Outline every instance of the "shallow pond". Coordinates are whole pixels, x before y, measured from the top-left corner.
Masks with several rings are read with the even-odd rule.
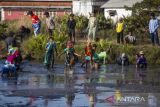
[[[34,63],[25,62],[22,66],[23,71],[19,73],[18,78],[0,78],[0,107],[159,107],[160,103],[160,93],[159,95],[160,89],[160,68],[155,66],[153,67],[149,67],[146,69],[136,69],[134,65],[126,67],[122,67],[117,65],[102,65],[98,71],[90,71],[86,72],[85,69],[80,67],[80,64],[77,64],[73,70],[73,74],[70,73],[70,71],[66,70],[63,64],[57,64],[53,70],[49,71],[45,69],[42,65]]]

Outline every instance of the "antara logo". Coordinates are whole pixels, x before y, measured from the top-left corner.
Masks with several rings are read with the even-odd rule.
[[[145,101],[144,97],[134,96],[124,96],[126,97],[121,97],[121,100],[120,98],[119,102],[123,102],[134,103],[145,102]]]
[[[116,94],[107,98],[106,97],[106,101],[113,104],[120,103],[138,103],[145,102],[146,101],[144,97],[136,96],[122,96],[120,91],[119,90],[114,93]]]

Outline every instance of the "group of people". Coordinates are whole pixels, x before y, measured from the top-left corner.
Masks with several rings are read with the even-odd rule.
[[[137,54],[136,55],[136,68],[147,68],[147,60],[143,51],[141,51]],[[118,65],[127,66],[129,65],[129,58],[125,53],[121,53],[123,54],[117,59],[117,63]]]
[[[128,32],[130,33],[126,36],[124,37],[123,35],[125,34],[123,34],[125,27],[124,23],[122,18],[121,17],[116,25],[117,39],[117,43],[122,43],[123,45],[125,39],[125,43],[130,44],[135,44],[136,40],[135,36],[133,36],[133,32],[131,31]],[[149,23],[149,31],[151,40],[153,47],[156,43],[159,47],[159,39],[158,34],[159,22],[155,15],[155,13],[151,13],[150,18],[151,16]]]
[[[125,24],[124,23],[123,18],[120,18],[116,25],[117,39],[117,43],[121,43],[123,44],[124,42],[128,44],[135,44],[136,42],[136,38],[137,37],[133,36],[133,32],[131,31],[130,31],[127,33],[129,34],[124,37]],[[158,31],[159,25],[158,19],[156,18],[154,13],[151,13],[151,18],[149,22],[149,31],[151,36],[151,40],[153,45],[157,44],[159,45]],[[88,32],[88,36],[87,38],[91,40],[95,41],[97,29],[98,22],[96,17],[95,17],[94,13],[90,13],[90,17],[89,18],[87,30]],[[70,14],[70,16],[67,22],[66,22],[68,30],[68,35],[71,41],[73,41],[75,44],[75,38],[76,20],[74,18],[74,14]],[[41,22],[37,15],[35,15],[32,11],[28,11],[28,15],[31,16],[32,21],[32,25],[34,29],[34,33],[36,37],[40,32],[41,24]],[[55,23],[53,17],[48,14],[50,13],[46,11],[45,13],[44,11],[44,15],[46,19],[46,23],[47,29],[48,31],[50,36],[53,36],[53,32],[55,28]]]
[[[84,60],[82,63],[81,67],[87,66],[87,64],[98,70],[100,63],[104,63],[107,61],[105,61],[107,56],[106,52],[102,49],[100,53],[96,53],[97,46],[96,44],[92,44],[92,41],[95,41],[95,37],[97,28],[97,20],[93,13],[90,16],[88,26],[87,28],[88,32],[88,37],[87,42],[84,53]],[[46,19],[47,31],[48,29],[49,37],[48,42],[46,45],[46,50],[44,60],[44,65],[48,68],[53,68],[54,63],[55,59],[55,53],[57,56],[57,52],[56,43],[54,40],[53,32],[55,28],[55,23],[53,17],[50,16],[49,12],[44,12],[44,15]],[[74,48],[75,38],[75,33],[76,21],[73,14],[71,14],[67,22],[68,31],[69,39],[63,53],[62,54],[66,54],[65,56],[66,60],[65,64],[70,66],[76,64],[74,63],[78,61],[78,57],[82,55],[80,55],[76,53]],[[135,44],[136,40],[137,39],[133,36],[131,30],[128,35],[123,38],[124,24],[123,19],[120,19],[116,26],[117,38],[117,43],[124,43],[124,39],[126,43],[128,43]],[[155,17],[155,14],[151,13],[151,19],[149,23],[149,30],[151,34],[152,37],[151,37],[153,45],[156,43],[159,44],[158,34],[157,31],[159,26],[158,21]],[[16,68],[15,64],[13,63],[17,56],[20,56],[20,51],[19,53],[18,48],[13,48],[11,49],[15,51],[9,52],[9,56],[7,58],[7,62],[3,69],[10,69],[10,67],[15,68]],[[31,11],[27,11],[29,12],[27,14],[31,17],[32,21],[32,25],[34,29],[35,38],[40,33],[41,23],[40,19]],[[142,50],[137,56],[137,61],[136,63],[137,67],[147,67],[147,62],[143,52]],[[129,59],[125,53],[124,53],[117,59],[117,63],[120,65],[129,65]],[[11,42],[6,42],[7,48],[7,50],[10,50],[10,46],[14,44],[13,34],[11,32],[9,38],[5,41],[13,41]],[[28,29],[23,26],[21,28],[22,34],[25,30],[25,32],[30,32]]]
[[[97,28],[97,20],[93,13],[91,13],[90,16],[88,25],[87,29],[88,31],[88,35],[87,44],[85,48],[85,56],[83,64],[82,62],[82,67],[86,64],[92,65],[93,66],[94,64],[94,68],[98,68],[100,60],[104,62],[105,62],[106,56],[106,52],[103,50],[101,50],[101,53],[97,54],[96,51],[97,46],[94,43],[92,46],[92,40],[95,41],[95,37]],[[69,41],[67,43],[66,48],[62,54],[65,53],[66,55],[66,60],[65,64],[68,65],[74,65],[75,61],[76,63],[78,59],[78,56],[82,56],[75,52],[74,45],[75,41],[75,35],[76,21],[73,14],[70,14],[69,18],[67,22],[68,32],[69,37]],[[50,35],[49,40],[46,46],[46,50],[44,63],[47,68],[53,67],[54,63],[54,52],[57,53],[56,45],[54,41],[53,30],[54,32],[55,26],[54,18],[49,15],[49,12],[44,12],[44,14],[46,18],[46,23],[49,34]],[[124,39],[126,43],[135,44],[136,40],[135,35],[134,37],[132,31],[130,31],[128,35],[124,37],[123,38],[124,24],[122,17],[117,24],[116,28],[117,36],[117,43],[124,43]],[[40,26],[41,22],[40,20],[31,10],[30,12],[29,10],[28,15],[30,15],[32,19],[32,24],[34,29],[35,37],[39,33],[41,25]],[[117,62],[122,65],[129,65],[129,61],[124,53],[122,55]],[[137,66],[141,65],[142,61],[140,56],[137,60]],[[93,37],[91,36],[92,34],[93,36]],[[141,56],[142,54],[139,55]],[[139,60],[140,58],[140,61],[138,61]]]
[[[116,26],[117,38],[117,43],[122,43],[123,44],[125,40],[126,45],[127,44],[135,44],[136,42],[136,38],[137,37],[133,36],[133,32],[131,31],[129,31],[128,36],[127,34],[124,38],[123,34],[124,35],[123,31],[124,33],[124,23],[122,18],[120,18]]]
[[[88,39],[87,44],[85,47],[85,53],[84,51],[85,55],[84,61],[81,66],[82,67],[84,67],[85,64],[87,69],[87,64],[91,65],[89,66],[94,68],[97,69],[98,69],[101,62],[105,64],[105,60],[107,56],[105,51],[102,49],[100,53],[98,54],[96,50],[97,49],[97,45],[96,44],[92,44]]]
[[[97,28],[97,20],[94,14],[95,13],[90,13],[90,16],[88,25],[87,29],[88,33],[88,37],[87,38],[91,40],[95,41],[96,34]],[[76,20],[74,18],[74,14],[70,14],[68,21],[66,23],[68,30],[68,35],[70,39],[71,42],[72,40],[74,44],[76,40],[75,36],[76,22]],[[35,37],[38,36],[39,32],[40,34],[41,25],[41,21],[39,17],[32,12],[34,11],[28,11],[27,16],[28,14],[31,18],[32,22],[32,26],[34,30],[34,33]],[[46,23],[47,30],[49,34],[49,36],[53,36],[53,33],[55,29],[55,22],[53,17],[51,16],[50,16],[49,12],[45,11],[43,15],[45,16],[46,20],[45,24]]]
[[[84,67],[85,64],[89,64],[90,65],[96,69],[98,69],[100,63],[105,63],[105,60],[107,56],[105,50],[104,52],[103,48],[99,54],[96,52],[97,46],[96,44],[92,44],[89,39],[87,42],[86,48],[85,46],[84,56],[84,60],[81,66],[82,67]],[[69,40],[66,44],[66,47],[62,53],[57,56],[59,57],[63,54],[65,54],[65,65],[70,67],[68,68],[71,68],[77,61],[78,63],[78,57],[83,56],[75,52],[74,45],[74,43],[73,42]],[[45,56],[44,63],[47,68],[53,68],[55,58],[54,57],[54,53],[58,54],[57,53],[56,45],[52,37],[50,37],[47,44],[46,45],[46,51]]]
[[[74,63],[78,62],[78,57],[83,56],[84,56],[84,60],[82,62],[81,67],[84,68],[82,67],[88,68],[88,66],[91,66],[89,67],[97,70],[100,66],[101,64],[105,64],[106,63],[107,53],[105,50],[101,49],[99,54],[98,52],[97,54],[97,45],[92,43],[90,40],[88,40],[85,47],[84,48],[84,53],[85,54],[81,55],[75,52],[74,45],[74,43],[73,42],[69,40],[66,44],[66,48],[64,50],[61,54],[57,55],[57,51],[56,44],[54,41],[52,37],[50,37],[47,44],[46,45],[46,51],[45,55],[44,64],[48,69],[53,67],[55,59],[54,55],[56,54],[57,58],[58,58],[63,54],[65,54],[65,65],[70,67],[71,68],[76,64]],[[145,55],[143,51],[141,51],[137,54],[136,55],[136,67],[139,68],[147,68],[147,61],[145,57]],[[126,66],[130,64],[129,58],[126,53],[122,53],[122,55],[118,58],[117,59],[117,64],[120,65]]]

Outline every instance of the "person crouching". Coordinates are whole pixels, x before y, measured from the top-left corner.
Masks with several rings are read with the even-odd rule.
[[[119,65],[128,66],[129,64],[129,60],[128,56],[124,53],[122,53],[122,54],[117,60],[117,64]]]
[[[144,52],[142,51],[140,51],[138,55],[137,53],[137,57],[136,68],[147,68],[147,61],[145,55],[144,57]]]
[[[11,75],[16,73],[16,67],[14,63],[14,61],[16,57],[14,53],[14,50],[10,50],[9,56],[7,58],[5,62],[5,64],[1,70],[1,76],[4,76],[6,74],[8,77],[11,76]]]

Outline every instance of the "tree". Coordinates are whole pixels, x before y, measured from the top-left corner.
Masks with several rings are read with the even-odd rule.
[[[137,35],[137,33],[142,36],[139,36],[143,41],[145,36],[149,34],[148,31],[148,25],[150,17],[150,13],[153,12],[157,14],[155,15],[159,15],[160,4],[160,0],[143,0],[142,2],[138,3],[137,3],[131,7],[132,8],[126,6],[125,8],[128,10],[132,10],[133,15],[129,17],[128,16],[125,20],[126,28],[127,33],[128,31],[132,31],[136,32]]]

